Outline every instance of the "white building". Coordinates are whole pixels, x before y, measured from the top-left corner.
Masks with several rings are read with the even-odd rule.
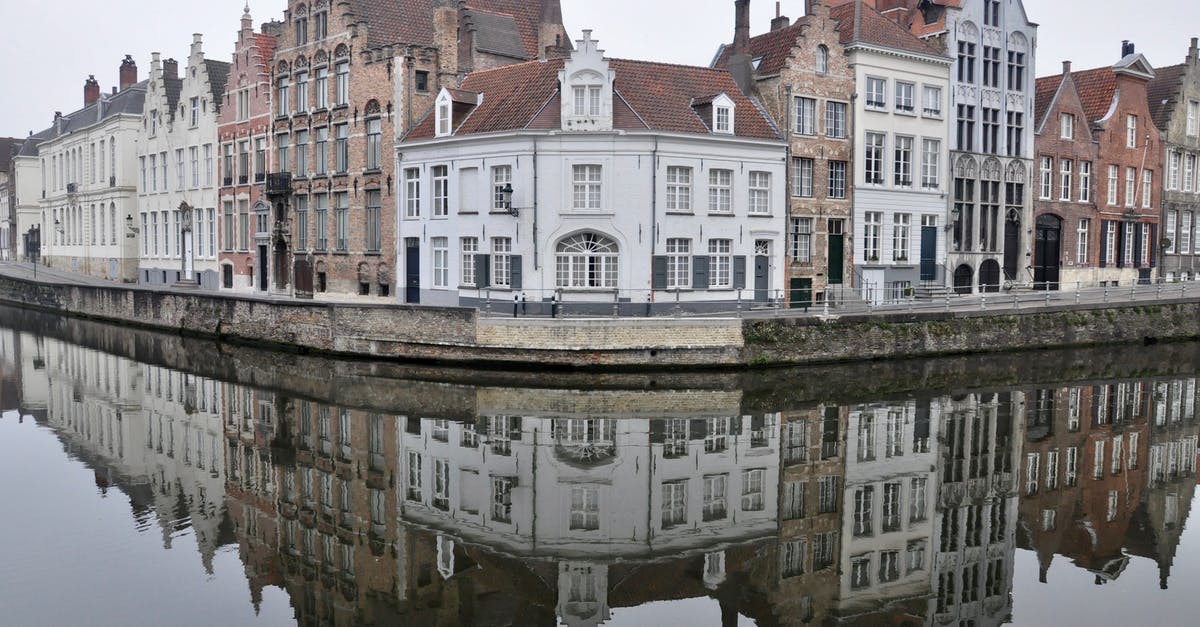
[[[588,307],[610,313],[618,302],[626,314],[676,306],[696,309],[767,303],[779,299],[785,286],[782,264],[786,210],[784,187],[786,149],[779,132],[756,102],[742,95],[726,71],[634,61],[608,60],[587,31],[569,58],[521,64],[467,75],[461,90],[443,89],[433,112],[398,144],[399,267],[406,289],[399,295],[401,302],[446,305],[524,301],[530,313],[550,311],[544,304],[558,298],[575,312]]]
[[[101,94],[99,84],[90,76],[84,87],[84,108],[67,115],[56,113],[51,127],[28,138],[15,160],[17,172],[17,231],[25,235],[32,227],[40,227],[41,259],[49,265],[110,280],[133,281],[136,276],[137,237],[133,216],[136,212],[135,146],[146,93],[146,82],[138,83],[136,64],[127,55],[120,68],[120,87],[111,95]]]
[[[918,285],[938,280],[937,270],[946,260],[945,214],[948,185],[949,116],[949,86],[951,59],[862,2],[837,7],[831,15],[843,21],[842,31],[851,66],[855,69],[858,98],[854,101],[854,191],[853,234],[855,281],[867,301],[877,303],[908,297]],[[853,20],[851,29],[844,23]]]
[[[229,63],[205,59],[201,38],[198,33],[193,38],[186,67],[180,76],[178,62],[173,59],[161,60],[159,53],[153,55],[138,143],[138,226],[142,234],[138,278],[139,283],[170,285],[180,281],[193,282],[213,291],[218,288],[216,147],[218,110],[229,71]]]

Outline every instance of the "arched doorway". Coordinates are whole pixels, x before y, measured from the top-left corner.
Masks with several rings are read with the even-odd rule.
[[[981,264],[979,274],[979,286],[980,292],[987,293],[999,292],[1001,285],[1000,265],[995,259],[988,259]]]
[[[1034,277],[1035,289],[1044,290],[1058,290],[1060,281],[1061,249],[1061,236],[1062,220],[1056,216],[1048,214],[1043,214],[1037,218],[1034,246]]]
[[[967,295],[971,294],[973,287],[973,269],[968,265],[964,264],[957,267],[954,273],[954,290],[956,294],[963,295]]]

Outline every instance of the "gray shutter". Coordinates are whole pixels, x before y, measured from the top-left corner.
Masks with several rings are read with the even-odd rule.
[[[689,419],[689,440],[702,440],[706,438],[707,434],[707,423],[705,419]]]
[[[1101,236],[1100,241],[1100,245],[1098,259],[1098,266],[1103,269],[1107,264],[1106,254],[1108,242],[1107,223],[1106,221],[1100,221],[1100,232]]]
[[[746,268],[747,258],[744,256],[735,256],[733,259],[733,289],[745,289],[746,285]]]
[[[510,285],[511,289],[516,290],[522,289],[522,257],[518,255],[511,256]]]
[[[693,271],[692,284],[692,289],[708,289],[710,284],[709,273],[709,267],[710,257],[706,256],[697,256],[692,258]]]
[[[475,254],[476,276],[476,287],[481,288],[486,288],[490,286],[490,255],[482,254]]]
[[[664,290],[668,288],[667,272],[668,264],[668,259],[664,256],[654,256],[652,259],[652,289],[657,290]]]

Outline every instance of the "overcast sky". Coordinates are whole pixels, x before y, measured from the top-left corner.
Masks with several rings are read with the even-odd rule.
[[[93,73],[107,93],[116,82],[119,63],[125,54],[133,55],[144,78],[153,51],[185,61],[193,33],[202,33],[209,58],[229,61],[245,0],[207,0],[203,2],[180,2],[173,0],[106,0],[102,2],[71,2],[49,9],[43,3],[0,0],[0,24],[6,26],[0,49],[0,135],[21,137],[50,125],[55,110],[66,113],[81,108],[83,81]],[[1119,57],[1121,39],[1131,39],[1155,66],[1182,62],[1191,37],[1200,35],[1200,3],[1195,0],[1141,0],[1132,13],[1127,2],[1106,0],[1024,0],[1030,18],[1039,24],[1038,75],[1060,72],[1062,60],[1071,59],[1077,70],[1111,64]],[[565,24],[574,38],[589,27],[609,56],[708,65],[719,42],[732,39],[733,2],[729,0],[562,0]],[[776,9],[774,0],[752,0],[752,32],[766,31]],[[250,5],[256,24],[282,16],[284,0],[251,0]],[[783,14],[795,17],[802,14],[805,0],[782,0]]]

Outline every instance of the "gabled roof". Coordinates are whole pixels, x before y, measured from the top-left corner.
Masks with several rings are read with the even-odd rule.
[[[1040,128],[1043,120],[1048,113],[1063,82],[1063,74],[1035,79],[1035,110],[1036,128]]]
[[[1105,117],[1110,109],[1115,95],[1116,87],[1116,75],[1111,66],[1078,72],[1072,72],[1072,78],[1089,122],[1095,122]]]
[[[864,0],[856,13],[857,0],[845,0],[839,6],[835,0],[829,16],[838,23],[839,41],[844,45],[860,43],[924,55],[944,57],[942,52],[918,38],[900,25],[877,12],[873,5],[876,0]],[[750,56],[758,62],[755,73],[759,77],[776,75],[785,67],[793,49],[798,44],[798,38],[810,24],[810,16],[804,16],[788,27],[762,34],[750,39]],[[723,44],[712,65],[719,68],[725,67],[733,53],[731,44]]]
[[[162,78],[163,88],[167,101],[166,111],[163,112],[164,117],[173,117],[177,111],[178,104],[183,84],[183,79],[176,77],[171,77],[165,76]]]
[[[737,136],[766,139],[779,139],[779,134],[757,103],[741,94],[729,73],[723,70],[641,61],[610,59],[609,66],[615,73],[613,110],[615,128],[619,130],[651,130],[680,133],[712,134],[693,106],[693,100],[723,93],[735,102],[735,131]],[[456,120],[455,136],[530,129],[552,130],[561,128],[559,72],[564,66],[564,59],[534,61],[468,74],[461,89],[482,94],[482,101],[462,121]],[[427,139],[435,137],[433,115],[427,115],[404,140]]]
[[[1155,78],[1151,80],[1147,86],[1147,99],[1152,118],[1158,128],[1162,131],[1167,131],[1171,116],[1178,102],[1183,78],[1187,73],[1187,64],[1179,64],[1162,68],[1155,68]]]
[[[228,78],[230,71],[231,63],[205,59],[205,64],[210,86],[212,100],[218,112],[222,103]]]

